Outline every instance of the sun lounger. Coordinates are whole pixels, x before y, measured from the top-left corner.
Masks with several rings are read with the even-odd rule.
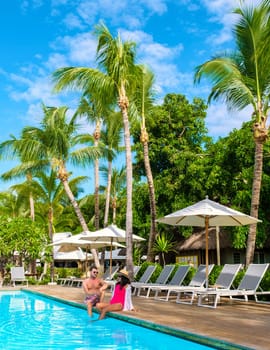
[[[155,283],[143,283],[140,285],[137,284],[137,288],[138,292],[137,291],[137,296],[147,297],[148,298],[152,289],[152,287],[163,285],[167,282],[170,276],[174,269],[174,265],[166,265],[162,270]],[[141,295],[142,290],[146,291],[146,295]]]
[[[141,265],[135,265],[134,268],[133,272],[133,276],[135,279],[137,275],[140,269],[141,269]]]
[[[70,276],[63,278],[59,278],[57,279],[57,283],[58,283],[62,286],[69,286],[69,287],[73,285],[73,281],[78,280],[78,278],[74,276]]]
[[[113,280],[116,274],[119,269],[119,266],[112,266],[111,270],[110,267],[105,271],[103,276],[102,279],[106,281],[110,281]]]
[[[11,282],[15,288],[16,284],[16,282],[25,283],[28,288],[28,281],[26,277],[25,276],[25,272],[23,267],[11,267]]]
[[[267,263],[265,264],[250,264],[247,269],[237,289],[210,288],[204,291],[198,293],[198,306],[216,308],[218,303],[222,297],[229,297],[233,299],[248,301],[248,296],[253,296],[257,302],[257,296],[266,292],[258,291],[259,287],[264,275],[270,265]]]
[[[135,295],[138,287],[144,283],[144,284],[148,282],[153,274],[157,266],[155,265],[149,265],[146,269],[143,274],[140,278],[138,282],[132,282],[131,284],[133,291],[133,295]]]
[[[230,289],[235,278],[242,265],[240,264],[225,264],[216,281],[215,284],[214,288]],[[199,293],[197,292],[202,292],[206,290],[207,290],[204,285],[196,287],[189,288],[189,286],[186,288],[181,289],[179,293],[177,293],[176,303],[192,304],[196,295]],[[211,271],[214,266],[214,264],[211,269]],[[209,269],[209,273],[211,272]]]
[[[173,288],[180,286],[183,282],[187,274],[190,269],[190,265],[180,265],[177,269],[171,280],[168,284],[158,285],[152,286],[151,289],[155,292],[154,299],[159,300],[168,301],[170,294],[170,289]],[[166,296],[161,296],[160,293],[163,292],[167,292]]]
[[[187,286],[168,286],[167,288],[167,292],[168,294],[166,300],[168,300],[170,295],[173,293],[177,295],[176,303],[177,302],[181,303],[180,296],[183,292],[187,292],[191,293],[191,300],[185,299],[184,303],[192,303],[195,296],[195,291],[205,288],[206,278],[206,266],[204,265],[200,265],[197,271]],[[213,264],[212,264],[208,266],[208,273],[210,274],[214,266]]]

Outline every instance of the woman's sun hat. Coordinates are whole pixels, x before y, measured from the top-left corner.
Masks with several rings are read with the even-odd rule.
[[[127,278],[129,281],[130,279],[129,274],[127,270],[126,269],[122,269],[116,274],[119,276],[123,276]]]

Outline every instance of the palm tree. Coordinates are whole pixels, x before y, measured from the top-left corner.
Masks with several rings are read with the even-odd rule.
[[[156,210],[156,204],[154,183],[152,173],[150,161],[149,156],[149,135],[147,131],[145,114],[149,113],[153,105],[153,93],[152,88],[154,80],[154,76],[152,72],[145,66],[141,66],[141,83],[138,87],[136,92],[134,96],[135,100],[136,108],[135,114],[138,114],[140,117],[140,140],[143,147],[144,164],[148,184],[150,208],[151,220],[150,236],[149,234],[147,257],[147,261],[154,262],[155,260],[155,254],[153,248],[157,233],[157,225],[156,221],[157,217]]]
[[[19,149],[17,146],[20,141],[20,140],[15,137],[16,136],[11,135],[11,139],[3,142],[0,145],[0,154],[3,158],[5,157],[13,159],[15,158],[19,159],[22,164],[23,162],[23,154],[20,154]],[[32,178],[32,174],[29,170],[25,170],[22,166],[18,167],[17,167],[15,172],[12,170],[5,173],[1,175],[1,177],[4,181],[13,179],[16,177],[26,176],[27,182],[31,183]],[[30,217],[33,221],[35,220],[34,201],[33,197],[31,192],[28,192],[30,209]]]
[[[120,121],[121,116],[119,113],[115,112],[108,116],[105,120],[105,128],[101,132],[101,139],[104,145],[106,145],[108,149],[108,158],[107,156],[108,164],[107,168],[102,165],[101,170],[103,173],[107,183],[106,189],[105,193],[106,193],[105,209],[104,216],[104,227],[108,226],[110,201],[111,195],[112,173],[112,163],[120,149],[121,134],[122,126],[121,119]]]
[[[0,192],[0,215],[7,215],[12,218],[19,217],[19,216],[24,217],[30,216],[29,215],[29,209],[27,205],[27,197],[23,194],[19,193],[14,189],[8,189],[10,190],[4,192]]]
[[[139,68],[135,64],[135,42],[122,42],[120,35],[114,38],[105,25],[102,23],[96,26],[95,34],[98,36],[97,56],[97,60],[100,70],[91,68],[81,67],[67,67],[56,70],[53,74],[53,78],[56,84],[54,89],[57,91],[67,87],[75,87],[80,89],[84,92],[89,91],[96,93],[100,92],[108,104],[117,102],[122,114],[124,131],[124,138],[126,155],[127,195],[126,224],[126,246],[127,252],[126,265],[132,279],[133,273],[133,264],[132,253],[133,247],[132,237],[133,229],[132,206],[132,186],[133,176],[130,132],[128,112],[129,102],[129,96],[131,96],[137,83],[137,79]]]
[[[99,144],[101,135],[102,113],[106,113],[106,105],[98,100],[102,100],[100,96],[96,97],[92,94],[90,92],[86,92],[80,102],[77,112],[78,115],[85,115],[87,119],[90,123],[95,122],[95,129],[93,134],[94,140],[94,147],[99,147]],[[99,228],[99,160],[97,157],[94,161],[94,186],[95,208],[95,229],[98,230]]]
[[[47,219],[47,224],[50,241],[53,244],[53,238],[55,231],[55,217],[57,216],[61,217],[64,208],[63,207],[62,202],[66,197],[66,193],[61,182],[57,178],[55,171],[51,170],[48,175],[42,172],[37,173],[30,186],[28,182],[25,184],[14,185],[13,188],[17,189],[18,193],[31,190],[32,193],[35,194],[37,210],[37,216],[42,212]],[[78,177],[69,181],[69,185],[73,191],[77,189],[79,183],[85,180],[85,177]],[[51,268],[50,270],[52,282],[54,278],[54,260],[52,257],[51,264]]]
[[[165,266],[166,262],[165,257],[165,253],[174,252],[175,252],[175,249],[174,248],[176,244],[173,240],[173,235],[163,233],[156,235],[156,238],[153,249],[155,253],[161,254],[163,266]]]
[[[253,134],[255,145],[255,152],[254,169],[250,215],[257,218],[260,200],[260,193],[262,177],[263,161],[263,148],[268,136],[268,129],[266,125],[269,109],[270,68],[269,64],[270,58],[270,0],[264,0],[256,7],[242,7],[238,8],[234,11],[239,17],[239,21],[235,24],[234,31],[235,39],[237,48],[236,52],[219,55],[201,65],[196,68],[195,77],[195,82],[200,82],[202,75],[211,79],[213,85],[208,100],[212,101],[223,97],[229,108],[235,108],[240,110],[251,104],[253,109],[252,120],[254,121],[253,126]],[[256,223],[250,226],[247,244],[246,255],[246,266],[253,262],[256,237]]]
[[[79,148],[72,152],[72,148],[78,143],[76,117],[77,116],[73,116],[68,123],[66,115],[67,107],[43,107],[44,115],[40,128],[36,127],[25,127],[22,132],[21,142],[17,146],[20,153],[24,155],[24,160],[23,168],[29,170],[34,169],[35,171],[40,170],[45,171],[51,169],[56,171],[58,179],[60,180],[73,207],[83,230],[88,232],[88,227],[68,182],[69,176],[66,165],[69,160],[75,164],[80,164],[91,161],[100,155],[99,151],[95,148],[82,152]],[[91,252],[98,267],[99,261],[95,248]]]
[[[116,224],[116,215],[117,211],[118,201],[119,194],[125,184],[126,180],[126,172],[124,168],[123,166],[121,169],[112,168],[112,172],[111,191],[111,198],[113,214],[112,215],[112,220],[113,224]]]

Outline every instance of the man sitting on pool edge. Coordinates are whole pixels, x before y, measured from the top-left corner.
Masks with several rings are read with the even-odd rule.
[[[97,303],[102,302],[105,294],[105,290],[106,290],[108,286],[106,282],[102,279],[98,278],[98,270],[96,266],[95,265],[91,265],[90,270],[90,277],[85,279],[82,286],[86,296],[84,302],[86,303],[89,316],[92,316],[92,309],[94,305],[95,307]]]
[[[121,269],[118,274],[118,282],[116,283],[112,297],[109,303],[100,302],[96,304],[96,307],[100,312],[99,320],[102,320],[105,316],[107,312],[114,311],[135,311],[132,303],[131,294],[131,290],[130,281],[128,273],[125,269]]]

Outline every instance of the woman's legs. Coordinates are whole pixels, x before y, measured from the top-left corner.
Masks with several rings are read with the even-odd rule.
[[[114,311],[121,311],[123,308],[122,304],[118,303],[114,303],[116,304],[108,304],[103,306],[103,307],[99,305],[99,307],[97,306],[100,311],[99,321],[100,320],[102,320],[105,316],[107,312]],[[101,302],[100,304],[102,304]]]

